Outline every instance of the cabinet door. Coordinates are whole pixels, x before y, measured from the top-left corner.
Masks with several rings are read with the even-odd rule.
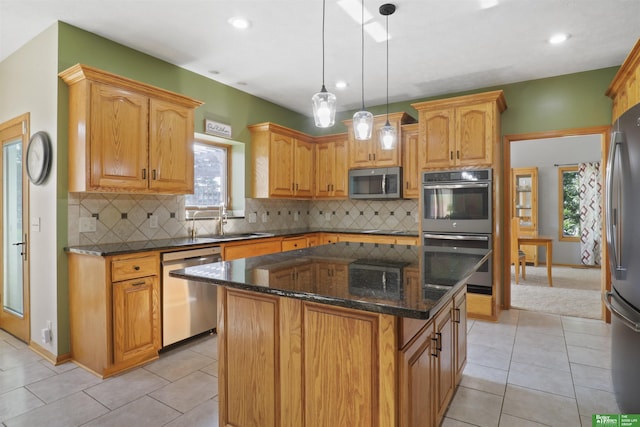
[[[139,278],[113,284],[113,355],[115,364],[121,363],[148,353],[155,353],[160,347],[159,298],[159,288],[157,275]]]
[[[419,162],[418,143],[418,129],[413,124],[414,128],[410,130],[403,130],[402,133],[403,177],[404,183],[403,198],[418,198],[421,185]]]
[[[394,148],[389,150],[383,149],[381,141],[379,137],[379,132],[386,123],[387,119],[385,116],[374,118],[374,126],[372,135],[370,148],[373,158],[373,163],[375,167],[394,167],[400,165],[400,148],[401,141],[397,140]],[[397,134],[397,138],[401,138],[400,120],[396,119],[390,119],[390,124],[395,127]]]
[[[313,171],[314,163],[314,148],[313,143],[306,141],[295,139],[294,158],[294,174],[293,183],[295,184],[294,195],[303,198],[311,198],[313,194],[314,175]]]
[[[293,166],[294,138],[276,133],[271,133],[270,139],[269,160],[269,176],[270,196],[293,196]]]
[[[149,189],[176,194],[182,193],[187,194],[193,193],[194,186],[193,129],[193,109],[180,106],[164,101],[151,99],[149,109],[149,166],[150,172]]]
[[[350,168],[357,168],[370,167],[373,163],[373,159],[371,147],[371,140],[356,140],[352,131],[350,131],[349,144],[349,162]]]
[[[348,160],[347,139],[345,138],[333,143],[334,147],[333,178],[331,185],[334,198],[348,198]]]
[[[453,153],[455,132],[454,109],[449,109],[430,111],[425,111],[421,113],[420,122],[420,168],[426,168],[448,166],[452,165],[454,161]]]
[[[481,103],[474,105],[464,106],[456,108],[456,152],[454,156],[457,164],[463,166],[468,165],[472,166],[485,165],[491,165],[492,161],[493,137],[493,131],[494,123],[492,103]]]
[[[123,191],[139,191],[147,189],[148,135],[148,97],[111,86],[98,83],[91,83],[91,90],[90,122],[88,132],[90,136],[90,185],[92,189],[100,188],[119,189]]]
[[[455,352],[455,385],[459,384],[462,378],[462,374],[466,363],[467,353],[467,316],[466,293],[465,291],[460,291],[454,298],[454,309],[453,316]]]
[[[435,343],[432,339],[434,326],[430,325],[420,332],[412,344],[402,350],[400,354],[399,379],[399,427],[429,427],[437,425],[435,421],[433,392],[434,378],[433,362],[435,358],[431,353],[435,354]]]
[[[315,164],[316,176],[316,182],[315,186],[316,190],[314,195],[319,198],[325,198],[331,196],[331,189],[333,169],[334,145],[331,141],[327,143],[321,143],[316,145],[316,160]]]
[[[454,356],[452,314],[452,306],[450,303],[437,314],[435,321],[435,328],[436,346],[435,350],[436,378],[435,390],[436,404],[436,421],[438,425],[442,419],[454,392],[455,371],[454,366]]]

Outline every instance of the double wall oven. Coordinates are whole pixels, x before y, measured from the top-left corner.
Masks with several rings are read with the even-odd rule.
[[[467,252],[481,251],[492,248],[492,169],[475,169],[473,170],[458,170],[423,172],[422,179],[422,229],[424,246],[437,247],[441,250],[448,248],[464,248]],[[468,291],[477,293],[490,294],[493,280],[491,259],[488,259],[468,281]],[[427,265],[438,260],[424,260]]]

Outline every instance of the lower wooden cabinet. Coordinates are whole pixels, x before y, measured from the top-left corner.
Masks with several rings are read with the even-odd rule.
[[[103,257],[73,253],[68,254],[69,272],[70,330],[72,361],[103,378],[116,374],[158,358],[158,351],[161,347],[160,302],[160,261],[158,252],[144,252],[146,253]]]
[[[282,238],[265,238],[262,239],[239,241],[222,245],[222,258],[226,261],[237,259],[269,254],[282,252]]]
[[[455,384],[458,385],[461,381],[464,368],[466,364],[467,356],[467,292],[460,292],[454,297],[453,318],[454,342],[456,346],[455,351]]]
[[[249,291],[218,287],[219,399],[220,425],[247,426],[255,425],[268,426],[377,426],[432,427],[440,424],[457,385],[456,370],[466,359],[466,346],[457,341],[467,337],[458,330],[466,324],[464,288],[429,320],[409,319]],[[320,273],[328,284],[337,265],[327,264]],[[287,275],[295,279],[295,273],[301,266],[270,272]]]

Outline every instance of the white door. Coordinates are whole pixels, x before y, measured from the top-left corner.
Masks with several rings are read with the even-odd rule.
[[[1,306],[0,315],[0,327],[25,342],[30,342],[29,294],[27,241],[28,219],[28,183],[25,172],[25,153],[28,141],[29,116],[26,114],[0,125],[0,141],[2,145],[0,168],[0,180],[2,227],[0,231],[2,238],[0,264],[2,272],[1,276],[0,297]]]

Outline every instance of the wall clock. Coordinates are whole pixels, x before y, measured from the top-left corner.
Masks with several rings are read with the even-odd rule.
[[[51,166],[51,143],[47,133],[40,131],[31,136],[28,146],[26,156],[26,167],[28,176],[31,182],[35,185],[40,185],[46,180]]]

